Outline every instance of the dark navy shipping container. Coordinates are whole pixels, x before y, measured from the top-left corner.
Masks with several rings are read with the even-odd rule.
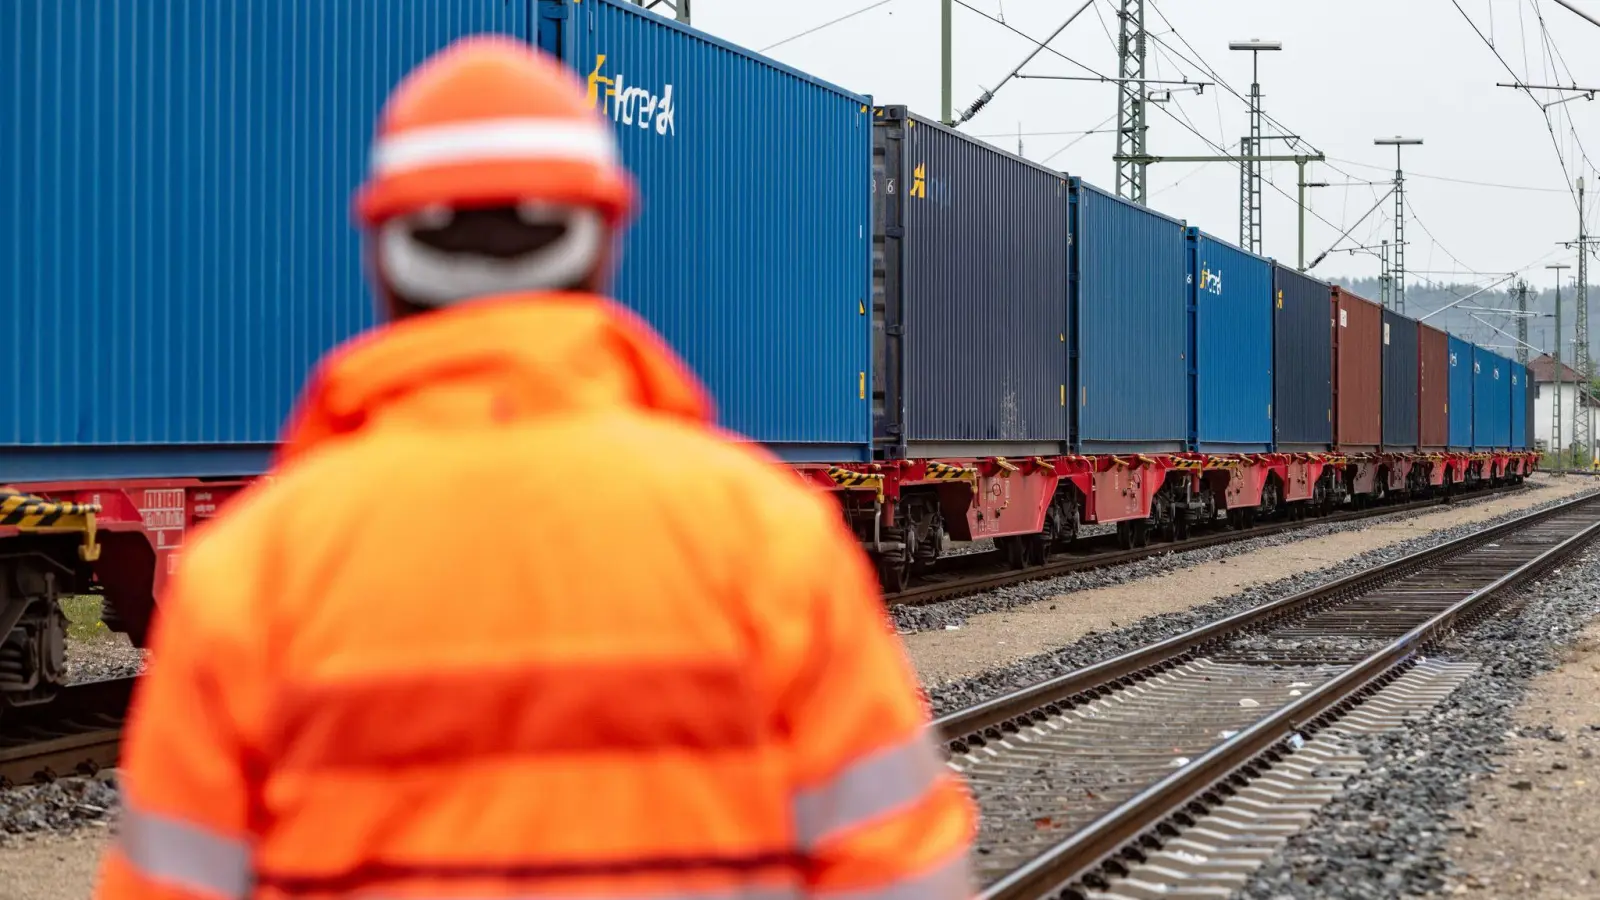
[[[1417,322],[1395,311],[1384,309],[1382,315],[1382,388],[1383,394],[1382,417],[1383,449],[1391,451],[1416,450],[1419,442],[1419,342]]]
[[[1083,452],[1180,451],[1188,439],[1185,223],[1117,197],[1074,177],[1072,181],[1071,264],[1072,379],[1069,394],[1075,398],[1075,445]]]
[[[869,454],[871,436],[870,357],[871,100],[618,0],[536,0],[538,45],[564,59],[587,81],[595,105],[616,124],[623,162],[636,175],[642,198],[641,214],[626,236],[616,295],[656,327],[708,385],[724,424],[794,461],[855,459]],[[438,5],[409,0],[401,8]]]
[[[1275,447],[1281,451],[1322,451],[1332,445],[1332,347],[1329,285],[1281,265],[1274,265],[1273,359]]]
[[[1507,449],[1510,443],[1510,362],[1497,354],[1479,347],[1474,347],[1474,450]]]
[[[1062,453],[1068,440],[1067,379],[1068,187],[1066,177],[895,106],[876,110],[873,149],[873,265],[875,441],[882,456],[1000,456]]]
[[[0,6],[0,172],[7,173],[0,197],[0,318],[16,349],[6,364],[7,408],[0,416],[0,481],[254,474],[265,468],[284,419],[309,369],[324,351],[370,325],[374,316],[349,203],[366,170],[372,131],[384,97],[408,70],[459,36],[484,31],[529,34],[528,4],[459,0],[408,0],[380,3],[51,0]],[[855,434],[865,438],[864,410]]]
[[[1189,419],[1191,448],[1204,452],[1266,452],[1273,447],[1273,355],[1273,267],[1271,261],[1220,240],[1196,228],[1187,229],[1190,332],[1189,365],[1192,406]]]
[[[1525,388],[1525,404],[1524,433],[1525,441],[1523,449],[1537,449],[1536,430],[1536,401],[1538,394],[1537,386],[1534,382],[1530,371]]]
[[[1513,449],[1523,449],[1528,445],[1526,429],[1528,401],[1526,386],[1528,381],[1527,369],[1519,363],[1509,362],[1511,376],[1510,405],[1510,430],[1509,447]]]
[[[1470,450],[1473,445],[1473,428],[1474,346],[1468,342],[1452,335],[1448,339],[1449,391],[1448,401],[1449,425],[1448,447],[1452,450]]]

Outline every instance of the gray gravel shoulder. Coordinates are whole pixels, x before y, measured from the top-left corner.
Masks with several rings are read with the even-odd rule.
[[[1363,553],[1327,567],[1251,587],[1209,603],[1148,617],[1110,631],[1092,632],[1064,646],[964,678],[936,684],[924,684],[935,715],[948,713],[1131,651],[1253,607],[1293,595],[1328,582],[1470,534],[1539,509],[1565,502],[1571,497],[1561,497],[1475,523],[1448,528]],[[1103,573],[1082,573],[1063,579],[1050,579],[1058,584],[1033,588],[1035,600],[1073,590],[1058,583]]]
[[[1480,662],[1481,670],[1431,712],[1408,727],[1357,744],[1369,763],[1304,831],[1294,837],[1233,896],[1250,900],[1382,900],[1389,898],[1441,895],[1460,873],[1449,859],[1449,843],[1466,827],[1452,814],[1466,803],[1475,783],[1500,769],[1496,759],[1514,725],[1514,713],[1533,677],[1557,666],[1561,648],[1575,639],[1600,609],[1600,548],[1593,548],[1520,591],[1509,609],[1441,647],[1441,656]]]

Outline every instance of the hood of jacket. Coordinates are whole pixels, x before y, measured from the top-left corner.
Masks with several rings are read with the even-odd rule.
[[[290,461],[319,446],[385,423],[427,430],[483,426],[547,416],[632,408],[708,424],[714,415],[710,399],[688,367],[640,317],[610,300],[587,294],[519,294],[474,301],[452,309],[424,314],[367,332],[331,352],[314,371],[285,430],[279,463]]]

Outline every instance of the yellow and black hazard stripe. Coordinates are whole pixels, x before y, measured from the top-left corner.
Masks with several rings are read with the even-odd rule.
[[[84,536],[82,555],[85,560],[92,561],[99,556],[99,548],[96,542],[96,516],[101,510],[100,505],[51,500],[11,489],[0,488],[0,526],[13,527],[23,531],[65,533],[81,532]]]
[[[976,469],[934,461],[926,462],[924,479],[928,481],[963,481],[974,482],[977,476]]]
[[[828,476],[837,486],[847,489],[870,489],[875,491],[881,503],[884,496],[884,478],[883,474],[861,472],[837,467],[830,467],[827,471]]]

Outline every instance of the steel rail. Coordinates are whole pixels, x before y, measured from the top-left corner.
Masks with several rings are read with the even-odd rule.
[[[1588,492],[1564,503],[1528,514],[1434,547],[1419,550],[1376,568],[1351,574],[1291,596],[1260,605],[1138,649],[940,717],[932,726],[954,750],[1018,729],[1070,706],[1110,692],[1142,673],[1155,674],[1177,664],[1198,649],[1235,634],[1284,617],[1300,614],[1320,603],[1335,602],[1411,572],[1599,497],[1600,492]]]
[[[117,765],[121,728],[138,676],[75,683],[62,689],[54,701],[46,704],[5,710],[0,721],[0,784],[19,784],[43,781],[70,774],[92,774],[102,768]]]
[[[1082,896],[1087,890],[1068,890],[1079,882],[1098,890],[1103,884],[1102,871],[1119,871],[1118,854],[1137,860],[1140,852],[1130,846],[1209,794],[1220,796],[1232,792],[1226,783],[1253,765],[1265,767],[1289,751],[1292,736],[1314,734],[1407,669],[1424,646],[1505,589],[1529,579],[1600,535],[1599,519],[1480,588],[1304,696],[1255,722],[987,887],[980,896],[985,900],[1014,900],[1059,895]],[[1015,711],[1030,697],[1036,709],[1050,697],[1059,704],[1090,691],[1109,691],[1115,680],[1128,678],[1142,659],[1146,669],[1218,637],[1239,632],[1269,618],[1259,612],[1268,607],[1281,614],[1300,610],[1313,598],[1326,599],[1363,581],[1388,581],[1442,558],[1478,547],[1489,540],[1594,502],[1600,494],[1591,493],[1534,513],[1273,604],[1242,613],[1139,651],[939,719],[935,724],[948,741],[1021,720]]]

